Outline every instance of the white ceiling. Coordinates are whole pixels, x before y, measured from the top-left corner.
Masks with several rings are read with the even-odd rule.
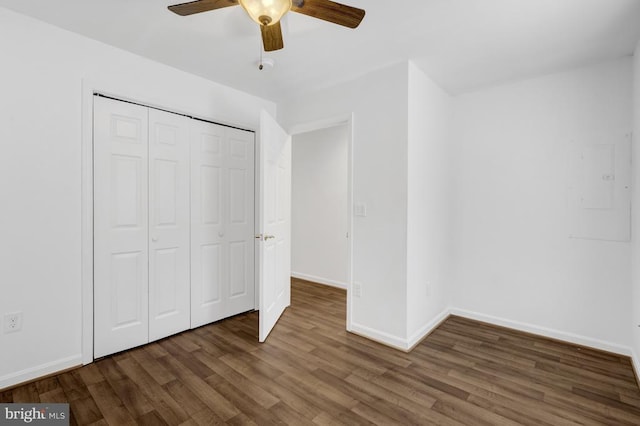
[[[271,71],[258,71],[256,63],[260,50],[259,28],[245,14],[241,7],[232,7],[183,18],[168,11],[166,7],[182,0],[0,0],[0,5],[16,11],[206,78],[271,100],[278,101],[345,81],[395,62],[411,59],[448,92],[457,94],[500,82],[514,80],[557,71],[632,54],[636,43],[640,38],[640,0],[341,0],[346,4],[364,9],[368,12],[359,28],[352,30],[291,12],[283,21],[285,49],[265,55],[276,61]]]

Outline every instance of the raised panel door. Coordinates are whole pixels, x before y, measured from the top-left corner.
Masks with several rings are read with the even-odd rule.
[[[291,210],[291,138],[268,113],[263,111],[261,115],[260,164],[261,177],[260,200],[260,224],[262,235],[259,248],[261,272],[259,276],[260,311],[259,322],[259,341],[264,342],[284,311],[290,304]]]
[[[148,182],[147,127],[148,113],[147,108],[103,98],[97,96],[94,100],[94,315],[94,354],[96,358],[146,343],[148,339],[148,219],[147,194]]]
[[[191,139],[192,158],[191,187],[191,249],[192,253],[191,326],[196,327],[253,309],[255,305],[254,198],[254,133],[200,121],[193,121]]]
[[[153,341],[188,329],[190,325],[190,213],[189,136],[190,118],[154,109],[149,109],[149,235],[149,340]]]

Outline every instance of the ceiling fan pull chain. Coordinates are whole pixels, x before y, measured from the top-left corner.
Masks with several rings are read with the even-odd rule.
[[[261,42],[260,45],[260,59],[258,68],[261,72],[262,71],[264,67],[263,60],[263,48]]]

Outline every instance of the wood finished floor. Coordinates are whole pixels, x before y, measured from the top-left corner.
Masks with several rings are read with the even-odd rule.
[[[0,402],[70,402],[72,424],[118,425],[133,424],[165,425],[258,424],[334,424],[357,425],[361,424],[530,425],[640,425],[640,394],[629,359],[553,341],[452,316],[408,355],[345,332],[345,292],[294,279],[291,304],[265,345],[257,343],[257,313],[246,314],[103,359],[84,367],[0,393]]]

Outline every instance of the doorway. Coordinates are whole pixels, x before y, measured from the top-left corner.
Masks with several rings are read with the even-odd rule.
[[[291,277],[347,290],[347,320],[346,329],[350,330],[350,296],[352,268],[352,121],[350,116],[341,118],[297,126],[292,129],[292,243]]]

